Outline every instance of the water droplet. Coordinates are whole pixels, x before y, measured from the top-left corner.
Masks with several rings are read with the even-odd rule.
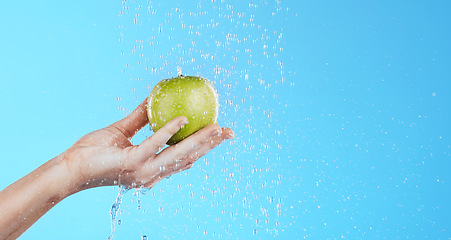
[[[183,76],[181,69],[181,67],[177,66],[177,76],[179,77]]]

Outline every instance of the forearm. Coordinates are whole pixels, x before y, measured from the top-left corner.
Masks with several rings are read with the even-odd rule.
[[[65,163],[56,157],[41,166],[29,174],[17,181],[0,192],[0,239],[14,239],[18,237],[24,232],[55,205],[62,200],[76,191],[74,182],[70,179],[72,178]]]

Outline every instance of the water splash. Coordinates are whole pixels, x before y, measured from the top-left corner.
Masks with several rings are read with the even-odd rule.
[[[120,186],[119,189],[119,191],[115,201],[111,208],[110,212],[111,218],[111,232],[108,238],[108,240],[112,240],[114,238],[115,226],[116,222],[115,220],[117,216],[117,213],[119,209],[122,202],[122,198],[124,195],[128,190],[126,187],[122,186]]]
[[[140,210],[141,208],[141,196],[146,194],[150,189],[148,188],[142,187],[142,186],[140,187],[135,189],[135,193],[134,191],[133,196],[136,196],[137,209]]]
[[[178,77],[182,77],[183,76],[182,71],[180,66],[177,66],[177,75]]]
[[[146,231],[153,232],[152,238],[173,238],[176,231],[161,231],[165,226],[156,224],[148,225],[143,221],[165,222],[169,219],[182,218],[187,214],[193,216],[204,212],[205,208],[200,206],[208,206],[211,214],[200,217],[191,217],[187,227],[201,226],[203,221],[220,222],[228,226],[222,233],[198,227],[192,234],[208,233],[209,237],[222,234],[228,235],[236,231],[241,231],[239,227],[243,220],[248,227],[247,235],[262,238],[277,235],[277,231],[284,230],[284,225],[274,224],[287,215],[288,202],[282,201],[281,177],[284,169],[275,167],[284,157],[279,146],[289,143],[287,128],[276,119],[284,117],[290,106],[291,97],[288,87],[293,87],[290,82],[285,83],[285,77],[290,76],[290,69],[285,66],[285,56],[290,54],[285,48],[286,19],[290,19],[292,15],[282,13],[283,8],[279,0],[274,0],[267,3],[240,3],[232,4],[226,1],[212,1],[207,4],[188,3],[177,8],[170,4],[161,3],[154,7],[149,0],[147,7],[148,11],[140,10],[140,3],[127,1],[125,4],[129,13],[123,17],[127,24],[133,23],[133,18],[139,13],[140,30],[151,29],[155,31],[131,31],[123,27],[123,38],[134,40],[121,43],[124,48],[124,61],[131,64],[125,67],[127,79],[133,80],[131,88],[144,90],[131,92],[137,99],[147,94],[148,89],[160,80],[176,76],[181,78],[185,75],[203,76],[215,83],[220,102],[219,119],[225,125],[232,128],[241,138],[237,139],[221,153],[211,153],[198,162],[203,165],[196,170],[204,172],[197,176],[201,186],[192,183],[192,175],[180,181],[175,175],[170,182],[152,193],[164,197],[168,196],[180,207],[173,210],[173,205],[162,205],[159,198],[150,198],[150,204],[143,204],[138,193],[136,202],[139,214],[145,210],[149,212],[153,206],[161,206],[151,213],[134,219],[139,225],[145,225]],[[180,198],[172,198],[170,193],[180,191]],[[167,171],[164,166],[156,165],[156,171]],[[233,151],[234,144],[244,151]],[[211,161],[221,155],[222,161]],[[254,224],[253,220],[260,215],[260,220]],[[264,22],[269,19],[274,23],[269,25]],[[144,133],[142,137],[147,138],[149,133]],[[189,198],[189,203],[185,202],[183,198]],[[148,81],[138,81],[139,77]],[[196,204],[199,200],[203,204]],[[117,103],[123,104],[123,100]]]

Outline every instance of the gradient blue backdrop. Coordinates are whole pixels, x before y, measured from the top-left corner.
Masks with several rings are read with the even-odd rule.
[[[221,102],[219,124],[235,129],[237,138],[213,151],[188,171],[164,180],[144,195],[131,191],[125,194],[116,221],[115,239],[223,239],[304,239],[450,239],[451,128],[450,97],[451,56],[450,3],[446,1],[242,1],[211,0],[190,2],[174,1],[2,1],[0,8],[0,99],[2,114],[0,120],[2,163],[0,170],[0,190],[65,150],[83,135],[122,118],[143,100],[158,81],[177,75],[177,65],[185,75],[201,75],[215,82]],[[61,202],[24,234],[20,239],[106,239],[111,233],[111,219],[109,212],[118,192],[117,186],[81,192]],[[146,128],[133,139],[138,144],[152,133]]]

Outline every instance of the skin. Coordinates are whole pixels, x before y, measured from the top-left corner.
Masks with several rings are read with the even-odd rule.
[[[137,187],[144,187],[151,188],[162,179],[175,173],[191,168],[195,161],[226,140],[234,137],[233,130],[226,128],[221,128],[216,124],[209,125],[177,144],[163,149],[166,143],[183,125],[187,124],[187,118],[182,116],[175,118],[151,136],[138,145],[134,145],[129,141],[138,131],[148,123],[145,100],[127,117],[104,128],[90,133],[81,138],[72,146],[63,153],[47,162],[29,174],[9,186],[0,192],[0,239],[16,239],[54,206],[65,198],[73,194],[86,189],[103,186],[122,185],[130,188]]]

